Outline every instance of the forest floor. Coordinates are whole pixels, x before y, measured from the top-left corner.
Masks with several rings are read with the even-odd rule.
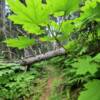
[[[71,97],[67,94],[72,91],[70,91],[69,92],[68,87],[66,87],[67,81],[63,75],[64,74],[62,68],[57,66],[54,64],[48,64],[42,63],[44,64],[38,64],[32,67],[31,71],[24,72],[22,71],[21,73],[21,70],[18,72],[16,72],[17,74],[16,73],[14,77],[15,78],[11,77],[9,73],[7,74],[5,71],[6,68],[7,70],[8,71],[13,73],[12,75],[14,74],[13,72],[17,69],[17,71],[20,67],[20,65],[13,63],[8,63],[10,64],[2,62],[0,63],[1,69],[2,74],[3,72],[3,77],[1,78],[5,79],[4,75],[4,71],[5,72],[5,76],[6,74],[8,80],[6,81],[9,81],[9,83],[5,82],[5,80],[4,81],[6,85],[12,84],[13,83],[15,87],[16,86],[18,86],[23,89],[22,93],[24,90],[23,85],[24,85],[26,86],[26,81],[25,80],[29,81],[28,79],[32,77],[33,81],[31,81],[31,84],[32,86],[29,85],[30,89],[30,91],[26,92],[28,96],[24,96],[22,97],[23,99],[24,100],[70,100],[69,97]],[[74,98],[76,98],[77,94],[75,93],[78,93],[75,88],[75,90],[72,95],[73,95]],[[20,79],[21,81],[22,82],[25,82],[24,84],[22,83],[22,86],[21,84],[19,84]],[[13,78],[14,82],[12,82],[12,79],[10,83],[9,79]],[[9,88],[11,88],[12,91],[14,88],[18,89],[16,87],[12,88],[9,85]],[[72,100],[76,100],[77,99],[70,99]],[[14,99],[9,99],[9,100],[13,100]],[[20,100],[22,100],[22,99],[17,99]],[[4,89],[6,89],[5,86]],[[9,71],[8,69],[9,67]],[[36,79],[35,77],[36,75]],[[8,91],[10,91],[9,89]],[[5,93],[4,95],[6,95]],[[27,77],[29,78],[26,78]],[[18,93],[19,95],[19,92]],[[18,100],[16,99],[15,99],[16,100]]]
[[[54,86],[53,86],[55,81],[60,81],[61,79],[59,76],[59,71],[56,71],[58,70],[54,68],[56,67],[49,66],[48,69],[48,78],[46,86],[44,88],[42,96],[41,95],[40,100],[49,100],[49,98],[52,94],[52,93]]]

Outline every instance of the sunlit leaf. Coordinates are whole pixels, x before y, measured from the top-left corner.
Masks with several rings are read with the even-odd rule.
[[[41,34],[41,30],[39,26],[39,25],[42,26],[46,25],[47,24],[49,19],[48,10],[47,11],[45,7],[42,3],[41,0],[26,0],[26,5],[28,6],[26,6],[19,1],[21,0],[7,0],[8,3],[11,9],[14,13],[13,15],[9,16],[9,20],[10,19],[16,24],[21,24],[25,30],[29,32],[29,33],[40,34]]]
[[[96,62],[100,62],[100,53],[98,53],[94,58],[93,56],[93,60],[98,61]]]
[[[34,39],[29,39],[28,37],[20,36],[18,38],[8,39],[3,42],[7,43],[7,46],[11,47],[15,47],[19,49],[27,48],[27,47],[32,45],[36,42],[35,41]]]
[[[85,90],[81,92],[79,97],[78,100],[91,100],[89,99],[94,100],[100,100],[100,80],[95,80],[91,81],[87,83],[84,85],[85,89]]]
[[[91,62],[92,60],[93,59],[89,56],[85,56],[87,57],[80,58],[79,57],[78,62],[73,63],[72,66],[74,68],[75,68],[76,75],[86,75],[88,73],[92,75],[93,75],[98,71],[99,65],[98,65],[95,63]]]
[[[67,13],[65,14],[69,14],[69,13],[74,11],[78,9],[79,7],[80,0],[73,0],[73,2],[70,0],[71,1],[67,0],[47,0],[47,5],[49,10],[50,8],[51,13],[57,12],[64,11]]]
[[[75,26],[70,22],[72,21],[64,21],[63,23],[62,21],[61,31],[66,38],[70,36],[70,33],[74,32],[74,30]]]

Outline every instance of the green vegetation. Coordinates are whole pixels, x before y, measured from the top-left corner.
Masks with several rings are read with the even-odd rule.
[[[34,47],[40,44],[42,45],[46,45],[50,52],[53,47],[52,44],[56,43],[57,49],[62,48],[65,50],[65,55],[52,56],[50,60],[47,54],[46,56],[43,51],[39,53],[46,58],[44,61],[33,63],[23,66],[21,66],[19,61],[11,63],[2,60],[1,58],[0,65],[0,100],[91,100],[100,100],[100,43],[100,12],[99,14],[100,8],[100,0],[62,0],[46,0],[44,4],[41,0],[25,0],[25,3],[23,3],[19,0],[7,0],[9,7],[12,12],[8,17],[13,23],[18,25],[29,34],[24,35],[13,38],[8,38],[2,42],[6,43],[8,47],[17,49],[24,50],[29,47]],[[45,47],[41,49],[45,52]],[[35,54],[34,58],[38,56]],[[30,35],[30,38],[27,36]],[[50,47],[47,45],[50,44]]]

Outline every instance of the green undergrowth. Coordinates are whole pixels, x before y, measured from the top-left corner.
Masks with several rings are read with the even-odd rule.
[[[64,57],[59,57],[54,59],[59,59],[55,61],[57,61],[55,64],[55,62],[52,61],[53,59],[44,62],[33,64],[29,71],[26,71],[26,69],[18,64],[14,63],[8,63],[4,61],[1,58],[0,63],[0,100],[21,100],[19,99],[28,100],[40,100],[40,99],[44,93],[45,96],[45,89],[48,84],[47,84],[49,79],[51,79],[51,83],[50,92],[48,99],[53,100],[55,100],[55,97],[58,100],[59,98],[63,98],[62,87],[64,82],[61,80],[63,80],[62,78],[60,69],[57,67],[60,65],[56,64],[58,62],[62,60],[59,60],[63,58]],[[66,94],[64,94],[65,96],[63,97],[66,97]]]
[[[48,80],[50,78],[56,77],[58,75],[58,71],[57,71],[55,66],[48,64],[48,62],[43,62],[35,64],[31,67],[29,71],[28,72],[24,66],[20,66],[19,64],[15,63],[10,63],[6,61],[1,58],[0,61],[0,100],[21,100],[19,99],[28,100],[39,100],[39,97],[40,99],[42,95]]]
[[[34,92],[33,90],[35,85],[33,84],[37,84],[34,81],[40,74],[33,68],[32,67],[30,71],[26,71],[26,69],[22,66],[18,65],[20,64],[14,63],[7,63],[7,60],[6,62],[2,60],[0,60],[0,100],[18,100],[22,98],[26,98],[31,96],[31,94],[32,96]]]
[[[100,82],[99,78],[100,78],[99,74],[100,70],[99,71],[100,61],[100,54],[98,54],[94,56],[84,56],[72,59],[69,59],[69,58],[65,56],[61,56],[55,57],[47,61],[40,62],[32,65],[30,69],[30,70],[27,71],[25,67],[18,65],[20,64],[14,63],[8,63],[2,60],[0,60],[0,100],[41,100],[41,99],[43,96],[49,100],[88,100],[88,93],[91,97],[93,95],[95,91],[95,87],[98,92],[97,97],[96,99],[95,95],[93,100],[99,100],[99,95],[100,93],[98,85]],[[49,91],[48,94],[45,92]],[[84,68],[84,67],[86,67],[85,71]],[[85,98],[87,99],[82,99]]]
[[[13,13],[7,17],[15,24],[19,25],[28,33],[33,34],[36,38],[19,35],[18,37],[14,38],[9,38],[4,41],[8,46],[13,48],[24,49],[31,46],[33,47],[43,43],[43,47],[46,46],[45,43],[48,44],[58,43],[59,47],[63,47],[68,55],[55,57],[47,61],[37,63],[32,65],[28,71],[20,65],[11,63],[7,63],[1,62],[1,70],[0,74],[1,76],[0,91],[0,95],[2,99],[18,100],[22,99],[26,100],[45,100],[45,98],[48,100],[100,100],[100,85],[99,87],[100,81],[100,13],[98,13],[100,10],[100,0],[73,0],[73,2],[68,0],[46,0],[46,3],[41,2],[41,0],[25,0],[25,5],[19,0],[7,0],[9,6]],[[40,51],[43,48],[39,48]],[[47,89],[49,91],[46,93]],[[54,48],[52,48],[52,46],[50,50]]]
[[[50,60],[45,62],[47,70],[48,68],[49,70],[49,74],[47,74],[48,80],[50,77],[51,81],[51,85],[50,92],[48,98],[48,100],[81,100],[88,100],[90,95],[93,99],[91,100],[98,100],[100,99],[99,95],[100,93],[99,88],[100,76],[99,74],[100,70],[100,55],[99,53],[93,56],[85,55],[78,57],[70,58],[65,56],[61,56],[53,58]],[[94,96],[93,94],[95,94],[95,88],[97,92],[98,90],[98,94]],[[42,63],[44,63],[43,61]],[[37,100],[39,100],[38,98]],[[44,68],[45,70],[45,67]]]

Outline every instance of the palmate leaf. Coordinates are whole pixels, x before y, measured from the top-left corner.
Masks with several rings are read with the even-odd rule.
[[[18,38],[10,39],[5,40],[4,42],[8,44],[6,45],[10,47],[15,47],[19,49],[27,48],[27,47],[32,45],[36,42],[35,41],[34,39],[29,39],[28,37],[20,36]]]
[[[56,12],[65,11],[67,15],[68,13],[69,15],[69,13],[74,11],[78,9],[80,1],[81,0],[72,0],[74,1],[68,0],[47,0],[47,6],[50,11],[50,12],[54,14]]]
[[[65,45],[63,46],[69,51],[67,52],[71,52],[75,51],[76,48],[77,50],[77,41],[73,40],[74,41],[70,41]]]
[[[41,37],[39,40],[42,42],[54,42],[56,40],[52,37],[48,36],[43,36],[45,37]]]
[[[100,13],[98,13],[100,9],[100,0],[91,0],[93,1],[88,1],[86,2],[86,6],[83,7],[82,10],[84,13],[85,11],[84,15],[87,15],[88,19],[91,20],[96,20],[97,21],[100,17]],[[82,16],[83,16],[83,15],[82,14]]]
[[[97,64],[92,62],[93,59],[89,56],[85,56],[85,57],[80,58],[79,57],[78,62],[73,63],[72,66],[72,67],[76,69],[74,70],[77,76],[78,75],[86,75],[88,73],[92,75],[93,75],[98,71],[99,65],[97,65]]]
[[[74,32],[75,24],[74,26],[71,22],[73,21],[69,20],[71,21],[66,21],[62,22],[61,31],[66,38],[68,38],[70,35],[70,33]]]
[[[41,34],[41,30],[39,26],[41,25],[43,26],[47,24],[48,22],[48,17],[49,19],[48,14],[48,10],[46,10],[46,7],[42,4],[41,0],[26,0],[26,6],[19,1],[21,0],[7,0],[8,3],[11,9],[14,13],[14,14],[8,17],[16,24],[21,24],[25,30],[29,32],[29,33],[40,34]]]
[[[88,0],[84,3],[86,4],[81,8],[81,12],[82,12],[80,15],[80,17],[76,19],[77,24],[76,25],[80,26],[84,24],[85,22],[85,24],[89,22],[90,21],[94,20],[99,22],[100,20],[100,12],[99,14],[100,6],[100,0]]]
[[[85,84],[85,88],[86,90],[81,92],[79,97],[78,100],[100,100],[100,80],[95,80],[91,81]]]
[[[100,53],[98,53],[93,59],[94,61],[99,62],[100,62]]]
[[[56,23],[58,22],[53,21],[52,20],[50,24],[54,29],[54,30],[58,31],[59,29],[59,24]]]

